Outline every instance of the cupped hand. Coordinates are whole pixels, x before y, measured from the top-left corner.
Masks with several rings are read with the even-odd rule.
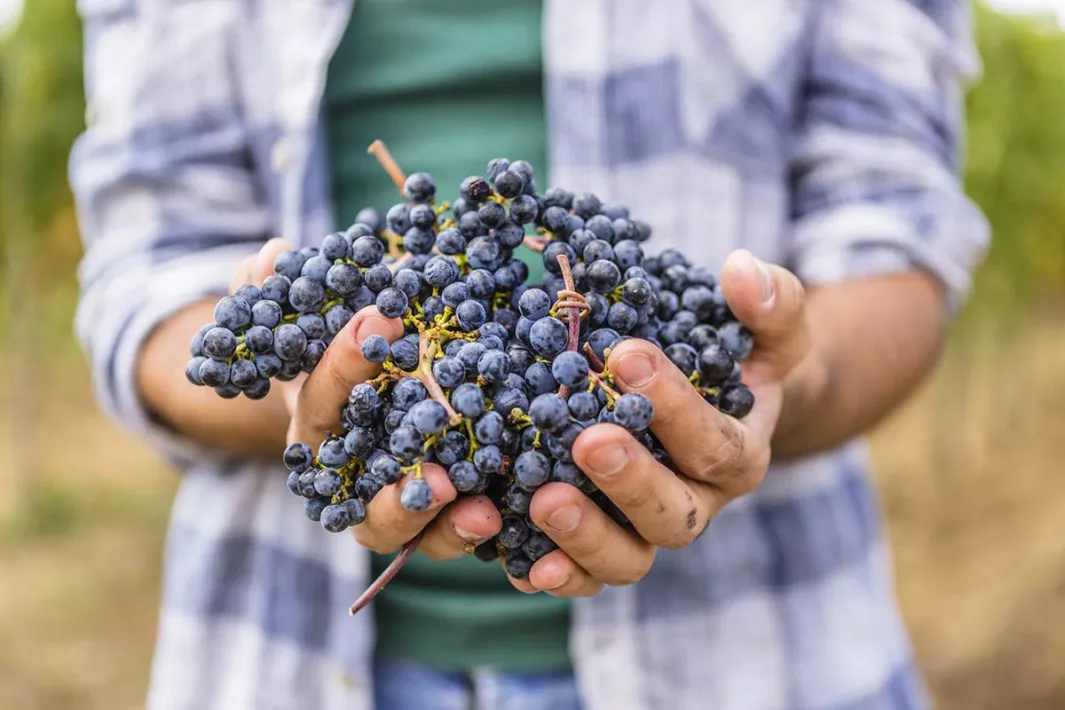
[[[577,488],[559,482],[546,485],[533,496],[531,518],[559,547],[533,564],[528,580],[511,579],[515,587],[527,592],[543,590],[561,597],[595,595],[604,585],[633,584],[648,573],[659,547],[681,548],[691,544],[726,503],[753,490],[763,480],[771,459],[770,441],[782,408],[784,380],[809,350],[803,288],[795,276],[783,268],[765,264],[746,251],[736,251],[728,258],[720,276],[727,302],[736,317],[753,332],[756,347],[743,366],[743,380],[755,393],[755,408],[740,422],[708,404],[659,348],[643,340],[626,340],[611,352],[607,364],[621,390],[645,394],[655,405],[651,428],[672,459],[680,475],[664,467],[626,429],[609,423],[591,426],[577,438],[573,448],[574,461],[632,522],[632,530],[618,525]]]
[[[433,492],[432,504],[426,512],[410,512],[401,505],[400,497],[407,478],[399,485],[387,486],[369,503],[365,522],[352,528],[356,541],[375,552],[394,552],[429,526],[418,550],[436,559],[448,559],[460,556],[468,544],[477,544],[492,537],[501,527],[501,518],[486,496],[473,496],[454,502],[458,494],[443,468],[434,464],[424,464],[423,475]],[[374,305],[359,310],[334,338],[312,373],[302,374],[288,382],[274,380],[289,413],[288,443],[303,442],[316,451],[321,442],[331,434],[341,432],[340,414],[353,387],[376,377],[381,365],[368,362],[362,355],[361,344],[372,335],[379,335],[392,342],[404,335],[401,320],[384,318]],[[239,263],[230,281],[231,293],[244,284],[259,285],[274,272],[274,262],[281,253],[294,247],[287,241],[275,238]]]

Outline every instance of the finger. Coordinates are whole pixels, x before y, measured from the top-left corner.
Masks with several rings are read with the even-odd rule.
[[[243,258],[237,265],[229,281],[229,293],[234,293],[242,286],[252,282],[252,275],[258,254],[252,254]]]
[[[260,250],[256,256],[252,270],[250,283],[261,285],[266,278],[275,273],[274,264],[279,254],[295,248],[291,243],[284,239],[276,238],[268,241]]]
[[[618,585],[635,583],[645,575],[653,562],[656,548],[618,525],[576,487],[561,483],[551,483],[542,487],[534,494],[530,507],[530,517],[572,560],[597,580],[606,584]]]
[[[510,582],[517,590],[527,594],[533,594],[542,591],[525,579],[518,579],[508,574],[507,575],[508,579]]]
[[[413,478],[409,476],[398,484],[385,486],[368,505],[365,521],[352,529],[356,540],[362,545],[375,552],[383,554],[393,552],[412,539],[435,518],[444,506],[456,499],[457,493],[443,468],[435,464],[424,464],[422,468],[423,476],[434,494],[430,507],[425,512],[412,512],[403,507],[401,501],[402,488]]]
[[[768,441],[749,441],[749,428],[742,423],[722,413],[703,399],[680,370],[667,358],[662,350],[646,341],[631,338],[621,343],[610,353],[608,365],[621,389],[627,392],[639,392],[651,399],[654,409],[651,428],[682,472],[694,479],[744,489],[746,485],[744,477],[749,471],[762,469],[768,462]],[[756,399],[756,408],[765,405]]]
[[[554,596],[569,598],[593,596],[599,592],[604,585],[579,566],[563,550],[556,550],[549,553],[535,563],[530,571],[528,583],[535,589],[542,590]]]
[[[753,332],[758,360],[769,365],[774,375],[781,379],[805,356],[809,346],[809,338],[804,309],[805,291],[797,277],[786,269],[763,262],[745,250],[737,250],[728,257],[723,267],[721,277],[722,289],[730,308],[737,318]]]
[[[327,433],[340,431],[340,413],[353,387],[373,378],[381,367],[364,359],[361,350],[362,342],[372,335],[381,335],[391,342],[403,336],[403,326],[400,320],[384,318],[374,306],[368,306],[357,313],[337,334],[315,369],[308,377],[299,391],[289,433],[289,441],[301,441],[316,445]]]
[[[477,545],[489,539],[500,531],[501,525],[501,516],[487,496],[479,495],[458,500],[445,508],[431,525],[419,549],[425,554],[434,559],[442,560],[458,558],[465,553],[467,545]]]
[[[651,453],[623,428],[612,424],[598,424],[590,427],[579,435],[573,446],[574,461],[598,487],[626,516],[643,539],[653,544],[676,549],[690,545],[706,526],[707,522],[728,499],[719,491],[706,483],[683,479],[656,461]]]

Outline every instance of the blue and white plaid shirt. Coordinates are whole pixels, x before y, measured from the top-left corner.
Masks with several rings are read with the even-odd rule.
[[[77,330],[91,356],[98,398],[107,411],[166,451],[186,471],[174,508],[166,559],[165,590],[149,703],[151,710],[360,710],[370,706],[372,614],[348,618],[346,608],[367,583],[367,556],[348,538],[308,524],[276,465],[221,458],[155,424],[139,402],[133,379],[135,354],[151,328],[189,303],[224,291],[235,263],[273,235],[314,244],[333,228],[319,111],[327,62],[349,18],[352,0],[79,0],[87,31],[88,129],[73,151],[72,174],[86,246]],[[544,33],[551,172],[558,185],[597,192],[654,224],[658,247],[675,246],[714,269],[739,246],[794,269],[809,285],[924,267],[939,278],[956,306],[988,241],[985,223],[958,186],[962,86],[978,69],[964,0],[545,0]],[[691,548],[661,553],[646,580],[577,602],[571,640],[580,687],[591,710],[895,710],[928,706],[892,592],[888,555],[863,447],[857,443],[799,461],[776,464],[758,491],[730,505]]]

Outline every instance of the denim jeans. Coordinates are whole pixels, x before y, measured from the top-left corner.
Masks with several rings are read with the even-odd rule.
[[[543,673],[521,673],[499,672],[488,669],[477,669],[469,673],[440,670],[414,663],[379,659],[375,662],[374,677],[375,710],[581,710],[581,703],[572,670]]]

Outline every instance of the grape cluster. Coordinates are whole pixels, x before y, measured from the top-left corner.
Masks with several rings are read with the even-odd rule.
[[[654,408],[644,395],[618,393],[607,364],[610,350],[626,338],[642,338],[659,346],[706,400],[730,416],[742,419],[754,405],[754,396],[741,381],[741,363],[753,348],[752,334],[733,317],[714,275],[673,250],[646,257],[642,246],[652,229],[620,206],[603,204],[594,194],[552,189],[540,194],[527,161],[490,160],[486,175],[465,178],[454,203],[436,202],[436,186],[430,175],[416,172],[401,182],[405,199],[386,213],[365,209],[347,231],[328,235],[320,247],[286,252],[277,258],[275,272],[260,287],[246,286],[217,303],[214,320],[194,338],[187,376],[195,384],[212,386],[222,397],[265,397],[271,377],[284,380],[314,369],[331,339],[358,310],[373,303],[385,317],[402,319],[405,335],[393,343],[374,335],[361,344],[364,358],[381,366],[380,376],[353,388],[341,414],[342,429],[313,448],[306,443],[291,444],[284,453],[290,491],[303,499],[306,515],[334,533],[364,521],[368,504],[384,487],[404,480],[401,503],[412,512],[429,508],[433,495],[421,472],[424,463],[440,464],[460,495],[486,494],[503,516],[502,532],[472,551],[484,561],[501,557],[509,575],[525,579],[533,563],[556,547],[528,516],[532,494],[548,482],[567,483],[581,488],[620,524],[625,517],[574,464],[571,451],[578,434],[597,421],[624,426],[667,467],[671,459],[650,429]],[[541,284],[528,283],[528,267],[513,254],[523,244],[542,254],[546,274]]]

